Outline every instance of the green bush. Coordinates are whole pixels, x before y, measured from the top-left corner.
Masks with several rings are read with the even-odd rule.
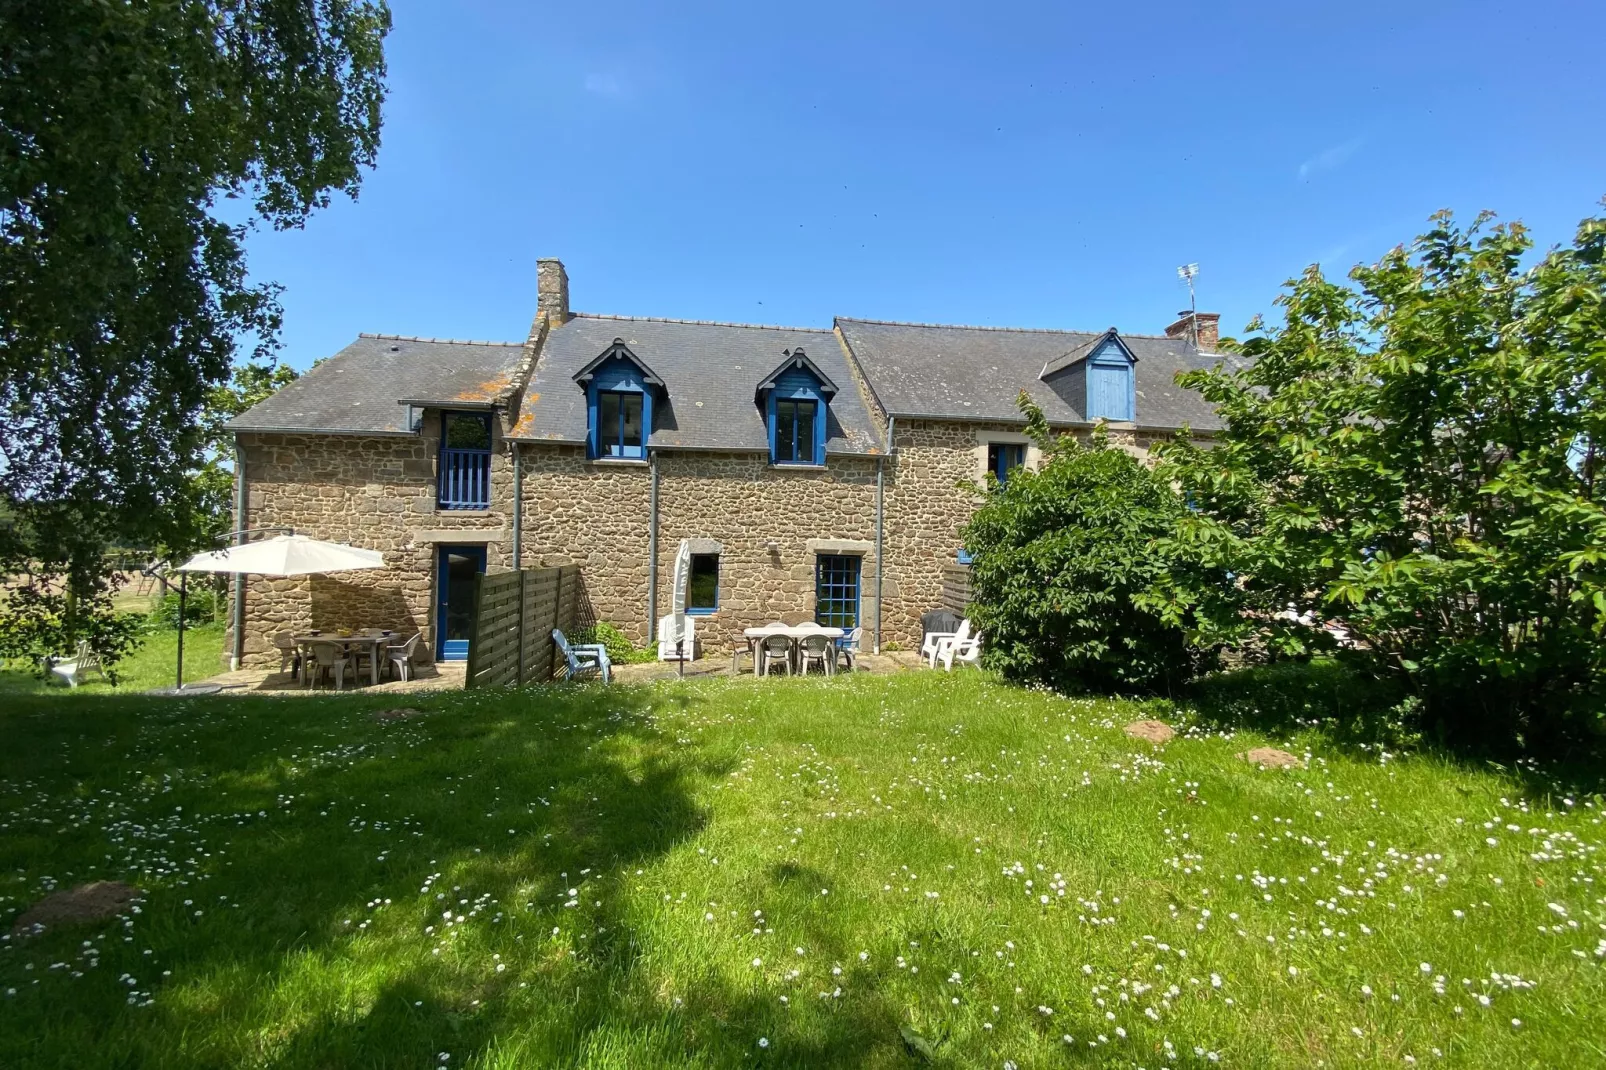
[[[989,477],[984,500],[963,535],[972,559],[972,621],[984,634],[984,662],[1012,679],[1043,682],[1062,690],[1169,692],[1212,661],[1213,654],[1190,645],[1189,613],[1156,602],[1149,593],[1161,576],[1193,567],[1185,560],[1158,552],[1156,542],[1171,532],[1185,505],[1173,489],[1129,453],[1109,445],[1101,429],[1085,447],[1067,435],[1051,440],[1040,412],[1023,394],[1020,403],[1045,460],[1036,472],[1018,468],[1002,487]],[[1208,577],[1200,576],[1191,588],[1205,591]]]
[[[591,625],[577,629],[571,639],[572,644],[602,644],[606,647],[611,663],[618,664],[642,663],[654,661],[656,654],[650,649],[636,648],[624,633],[617,626],[605,621],[600,621]]]
[[[184,615],[187,627],[214,622],[221,608],[221,601],[213,591],[206,589],[190,590],[185,597]],[[180,597],[176,591],[172,591],[161,597],[146,619],[147,630],[166,630],[177,629]]]

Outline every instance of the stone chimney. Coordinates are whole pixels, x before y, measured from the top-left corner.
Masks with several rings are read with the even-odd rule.
[[[538,260],[538,307],[537,316],[546,315],[553,326],[561,326],[571,319],[568,278],[563,263],[556,258],[543,258]]]
[[[1207,312],[1193,313],[1185,309],[1178,314],[1179,318],[1165,329],[1165,333],[1168,338],[1193,340],[1201,350],[1214,350],[1219,342],[1219,313]],[[1193,338],[1193,321],[1197,320],[1197,339]]]

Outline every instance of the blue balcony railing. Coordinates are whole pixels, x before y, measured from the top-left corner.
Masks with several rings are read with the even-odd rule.
[[[488,449],[441,449],[438,490],[438,508],[450,510],[469,509],[486,509],[489,504],[491,454]]]

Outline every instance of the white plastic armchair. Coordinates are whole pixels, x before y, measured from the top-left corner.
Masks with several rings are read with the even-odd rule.
[[[973,665],[978,664],[981,650],[982,634],[978,633],[973,636],[959,637],[941,643],[937,658],[942,661],[945,671],[952,671],[955,662]]]
[[[99,655],[92,649],[87,641],[81,640],[77,644],[76,651],[73,657],[50,666],[50,672],[65,681],[71,687],[75,688],[81,679],[90,672],[94,672],[105,678]]]
[[[560,629],[552,629],[552,638],[566,664],[565,674],[568,679],[577,679],[584,675],[599,674],[604,684],[611,683],[611,663],[604,644],[570,644]]]
[[[928,661],[928,667],[935,668],[945,646],[955,643],[965,642],[969,639],[971,626],[968,618],[962,620],[958,630],[953,633],[934,632],[927,635],[921,653]]]

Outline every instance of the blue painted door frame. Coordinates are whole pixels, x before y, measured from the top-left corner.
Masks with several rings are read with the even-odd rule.
[[[452,661],[467,660],[474,607],[474,583],[476,575],[484,573],[486,566],[486,548],[482,545],[439,545],[437,550],[436,660]]]

